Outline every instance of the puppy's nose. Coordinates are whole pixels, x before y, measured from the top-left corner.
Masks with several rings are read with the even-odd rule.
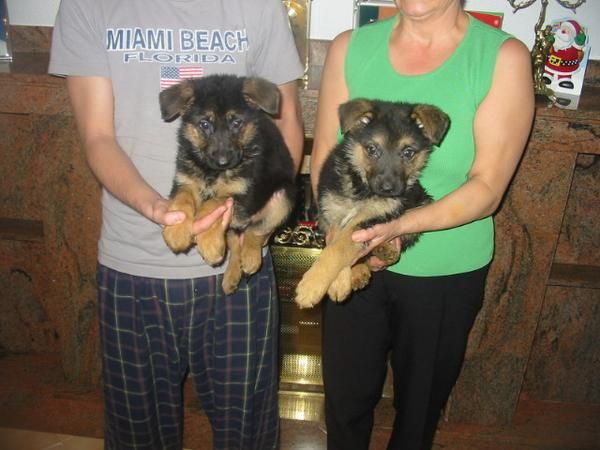
[[[386,181],[385,181],[380,184],[379,188],[382,193],[392,193],[395,189],[395,187],[393,183]]]
[[[404,184],[399,180],[389,177],[379,177],[375,179],[374,188],[375,193],[379,195],[386,196],[397,196],[402,194],[404,190]]]
[[[217,159],[217,164],[221,167],[225,167],[229,165],[230,163],[230,158],[225,155],[220,155]]]

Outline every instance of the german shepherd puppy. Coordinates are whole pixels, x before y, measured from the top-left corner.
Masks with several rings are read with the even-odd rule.
[[[328,235],[328,243],[312,266],[304,275],[296,289],[296,302],[302,308],[313,307],[327,293],[333,301],[343,301],[354,290],[361,289],[370,281],[371,271],[364,258],[351,268],[364,245],[352,241],[351,236],[354,231],[396,219],[408,209],[427,204],[432,201],[418,180],[421,171],[425,166],[433,146],[441,142],[449,125],[449,117],[437,107],[429,105],[356,99],[339,106],[339,116],[343,139],[332,151],[324,163],[319,178],[318,193],[319,225]],[[399,252],[393,244],[387,243],[377,247],[372,253],[389,265],[399,260]],[[415,234],[401,236],[402,250],[414,245],[419,236]]]
[[[295,193],[295,173],[291,156],[282,136],[272,118],[278,115],[281,95],[276,85],[264,79],[223,75],[213,75],[184,81],[161,92],[159,98],[162,117],[167,122],[181,116],[181,122],[178,134],[178,149],[176,161],[176,171],[170,196],[172,200],[170,210],[185,211],[186,219],[183,223],[165,227],[162,235],[173,253],[185,252],[194,244],[191,229],[192,221],[214,210],[230,197],[234,198],[233,217],[228,231],[219,220],[211,228],[195,237],[196,248],[208,264],[215,266],[222,263],[228,250],[230,258],[221,284],[226,295],[235,291],[243,274],[250,275],[258,271],[262,262],[262,245],[267,236],[286,220],[292,209]]]

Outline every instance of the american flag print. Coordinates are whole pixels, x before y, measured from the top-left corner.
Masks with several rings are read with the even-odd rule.
[[[161,66],[160,87],[161,91],[180,82],[185,79],[195,78],[203,76],[203,68],[200,66],[191,66],[188,65],[184,66]]]

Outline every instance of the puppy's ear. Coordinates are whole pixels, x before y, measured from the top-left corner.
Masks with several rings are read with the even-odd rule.
[[[411,116],[416,123],[418,127],[422,129],[423,135],[430,140],[433,144],[438,145],[442,140],[448,128],[450,121],[447,115],[436,106],[420,104],[415,106]]]
[[[159,99],[161,114],[164,121],[169,122],[181,115],[187,110],[194,100],[194,94],[193,83],[189,80],[185,80],[178,84],[170,87],[160,92]]]
[[[279,113],[281,94],[277,85],[261,78],[256,77],[252,78],[245,78],[243,83],[242,92],[248,105],[253,108],[260,109],[268,114],[272,116],[277,116]]]
[[[367,125],[371,122],[374,116],[374,109],[373,105],[370,101],[363,99],[355,99],[357,100],[352,100],[340,105],[338,111],[342,133],[345,133],[354,128]]]

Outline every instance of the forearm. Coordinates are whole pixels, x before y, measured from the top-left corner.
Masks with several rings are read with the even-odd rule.
[[[92,171],[103,187],[115,197],[149,219],[153,221],[154,205],[161,197],[141,176],[131,160],[111,137],[98,137],[84,143],[88,163]]]
[[[298,172],[302,162],[304,145],[304,133],[302,116],[298,93],[297,83],[295,81],[279,86],[282,96],[281,115],[275,122],[281,132],[285,142],[288,148],[294,164],[295,173]]]
[[[346,51],[351,32],[347,31],[337,36],[330,45],[321,77],[319,100],[316,115],[314,134],[314,142],[311,154],[310,168],[311,176],[311,185],[316,198],[318,189],[319,175],[322,167],[337,142],[337,135],[340,125],[338,111],[339,106],[348,100],[349,96],[345,81],[344,66]]]
[[[303,128],[300,120],[298,119],[279,120],[277,124],[284,138],[286,144],[288,148],[294,164],[295,173],[298,173],[302,160],[303,155],[304,139]]]
[[[376,246],[407,234],[435,231],[457,227],[491,215],[495,210],[501,198],[503,191],[495,191],[479,178],[473,177],[462,186],[440,199],[428,205],[407,210],[401,217],[390,222],[376,225],[367,229],[358,230],[353,233],[353,240],[357,242],[370,242],[363,254],[366,254]]]
[[[483,218],[493,214],[500,200],[499,195],[494,193],[485,183],[476,178],[470,178],[464,185],[440,199],[426,206],[409,210],[400,218],[394,221],[395,236],[400,236],[405,234],[429,231],[435,231],[457,227]]]
[[[151,220],[156,220],[155,205],[160,198],[159,194],[145,182],[130,159],[120,147],[115,137],[114,128],[114,102],[111,79],[103,77],[80,77],[72,76],[67,78],[67,86],[73,111],[81,141],[91,170],[102,185],[114,196]]]

